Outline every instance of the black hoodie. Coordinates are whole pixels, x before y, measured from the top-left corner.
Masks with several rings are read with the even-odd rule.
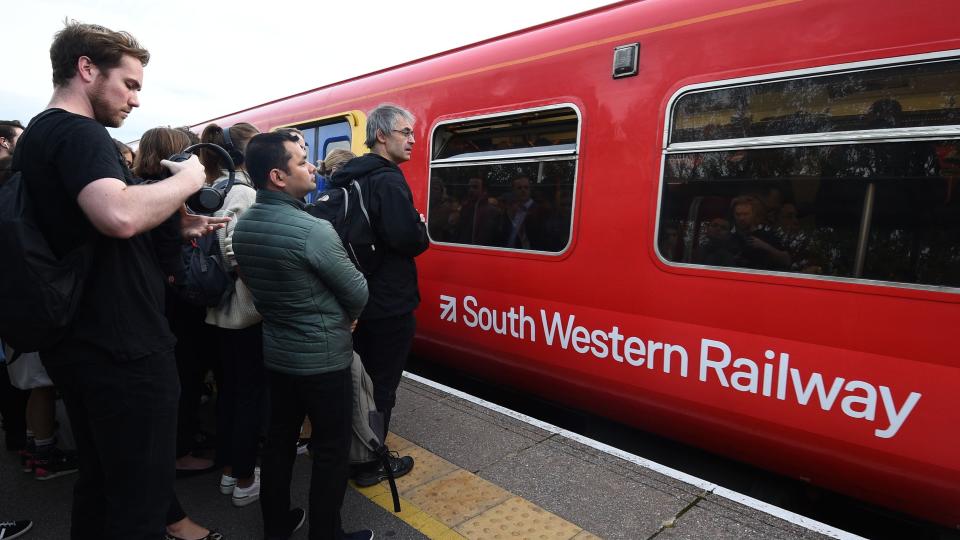
[[[344,187],[356,178],[361,189],[377,239],[377,249],[381,250],[382,264],[368,277],[369,299],[361,316],[362,320],[378,319],[406,314],[415,310],[420,301],[417,280],[417,272],[414,258],[426,250],[429,242],[425,225],[414,205],[411,191],[399,167],[392,162],[376,154],[370,153],[350,160],[331,177],[329,188]]]

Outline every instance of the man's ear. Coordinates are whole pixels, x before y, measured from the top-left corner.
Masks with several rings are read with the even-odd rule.
[[[279,169],[272,169],[269,173],[268,182],[279,190],[283,190],[286,184],[285,181],[281,175]]]
[[[387,139],[386,140],[387,135],[380,129],[377,129],[376,138],[377,141],[382,144],[385,144]]]
[[[78,74],[84,82],[91,82],[96,79],[96,76],[100,73],[98,68],[88,56],[80,56],[77,61],[76,69]]]

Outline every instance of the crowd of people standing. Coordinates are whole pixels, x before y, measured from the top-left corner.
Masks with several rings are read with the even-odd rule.
[[[105,127],[119,127],[136,106],[150,54],[131,34],[69,21],[50,46],[55,91],[47,108],[24,126],[18,122],[0,123],[0,170],[19,171],[22,184],[36,202],[36,220],[54,255],[65,259],[79,246],[92,252],[77,310],[65,336],[33,355],[21,355],[0,372],[0,393],[7,449],[20,452],[25,470],[47,478],[76,472],[70,537],[77,539],[98,538],[194,540],[224,538],[215,528],[192,521],[176,499],[176,477],[220,471],[219,490],[239,508],[260,501],[266,538],[288,538],[309,519],[310,539],[371,539],[371,530],[343,532],[339,513],[349,477],[364,487],[409,472],[415,464],[409,455],[352,465],[348,461],[354,393],[349,365],[357,353],[374,384],[374,400],[388,427],[401,375],[412,343],[419,296],[414,258],[428,248],[426,228],[399,165],[410,158],[415,118],[403,108],[385,104],[369,112],[366,145],[371,152],[359,157],[339,155],[321,167],[331,187],[360,181],[366,191],[379,254],[377,265],[360,273],[330,223],[310,215],[304,199],[316,189],[317,167],[307,160],[306,142],[295,128],[262,133],[254,124],[207,125],[199,137],[187,128],[156,127],[144,133],[135,150],[111,139]],[[233,282],[216,306],[197,306],[176,294],[185,249],[205,238],[215,238],[219,259]],[[308,511],[290,506],[290,482],[299,440],[307,434],[313,460]],[[198,409],[210,374],[216,386],[215,454],[208,455],[198,449]],[[202,187],[219,186],[233,176],[220,209],[210,215],[190,211],[184,203]],[[55,407],[57,395],[63,398],[76,451],[57,445]],[[46,383],[13,385],[8,377],[30,357],[31,372],[46,374]],[[198,142],[215,144],[228,152],[230,164],[219,153],[203,150],[183,161],[166,159]],[[9,539],[28,533],[32,521],[0,521],[0,538]]]

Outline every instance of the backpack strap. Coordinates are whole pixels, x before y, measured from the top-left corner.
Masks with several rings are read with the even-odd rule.
[[[33,118],[18,139],[18,144],[14,151],[14,155],[11,164],[11,171],[20,171],[19,162],[20,164],[22,152],[20,144],[28,139],[27,135],[36,124],[43,118],[57,111],[61,111],[64,109],[52,108],[43,111]]]
[[[363,194],[360,185],[355,178],[352,182],[353,187],[356,189],[358,196],[359,201],[359,205],[364,216],[368,224],[372,230],[372,223],[370,219],[369,214],[364,203]]]
[[[384,444],[380,444],[375,438],[368,441],[371,447],[376,449],[375,451],[386,473],[392,496],[394,507],[394,512],[398,514],[401,510],[399,499],[398,490],[396,484],[394,475],[390,464],[388,447]]]

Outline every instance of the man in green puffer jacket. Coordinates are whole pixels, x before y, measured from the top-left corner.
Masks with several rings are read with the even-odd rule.
[[[290,484],[298,434],[305,415],[309,415],[313,428],[313,465],[310,495],[310,538],[341,538],[340,510],[347,483],[353,400],[350,367],[353,355],[351,330],[369,298],[366,281],[350,261],[334,228],[327,222],[304,213],[303,197],[315,189],[315,169],[294,136],[284,131],[257,135],[248,142],[245,159],[248,173],[258,189],[256,203],[245,212],[236,225],[232,245],[240,273],[251,292],[256,309],[263,316],[264,360],[272,400],[267,443],[262,457],[260,497],[266,538],[287,538],[305,521],[303,509],[290,509]],[[364,539],[373,535],[368,531],[359,531],[342,537]]]

